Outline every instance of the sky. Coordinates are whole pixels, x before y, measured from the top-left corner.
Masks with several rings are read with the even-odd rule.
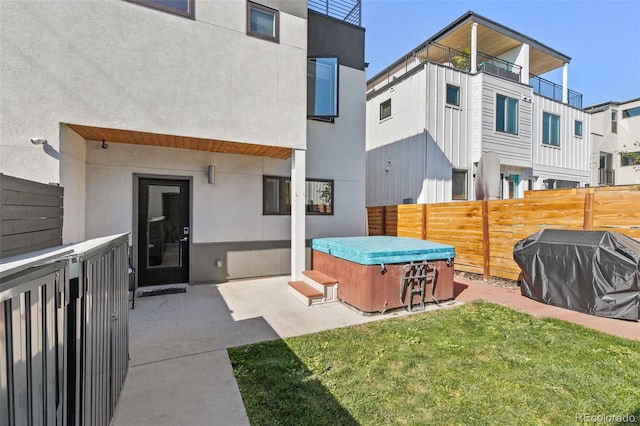
[[[365,61],[369,63],[367,78],[371,78],[376,74],[470,10],[482,16],[523,34],[571,58],[568,83],[570,89],[583,94],[583,107],[609,101],[624,101],[640,97],[640,0],[614,1],[603,0],[579,1],[552,1],[548,0],[528,1],[507,0],[499,1],[478,0],[474,1],[398,0],[362,0],[362,25],[365,29]],[[562,68],[542,76],[557,84],[562,84]]]

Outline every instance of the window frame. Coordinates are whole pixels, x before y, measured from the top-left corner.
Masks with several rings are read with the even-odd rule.
[[[381,121],[391,117],[392,113],[392,103],[391,98],[388,99],[380,103],[379,108],[380,112],[379,119]],[[383,111],[387,102],[388,104],[388,114],[383,116]]]
[[[560,147],[560,134],[561,136],[560,127],[560,116],[549,112],[543,111],[542,122],[542,144],[546,146]],[[557,119],[556,131],[555,135],[557,139],[556,143],[554,143],[553,138],[553,118]],[[545,131],[546,117],[549,117],[548,134]],[[545,141],[548,136],[550,139]]]
[[[519,103],[518,99],[496,93],[495,124],[495,130],[498,132],[515,135],[519,135]],[[511,116],[509,113],[509,101],[515,101],[515,122],[514,120],[515,128],[513,131],[509,129],[509,123]],[[503,129],[498,128],[498,111],[500,98],[504,98],[504,101],[502,102],[504,110],[503,123]]]
[[[262,210],[263,216],[291,216],[291,202],[290,198],[291,178],[287,177],[270,175],[263,175],[263,185],[262,189],[263,193]],[[332,179],[306,178],[305,181],[305,194],[307,194],[305,202],[305,215],[334,215],[334,207],[335,181]],[[310,182],[316,182],[325,183],[330,186],[330,192],[331,200],[329,204],[322,204],[308,203],[309,198],[308,194],[310,190],[308,186]],[[278,183],[278,192],[279,198],[278,203],[277,212],[267,212],[267,193],[265,190],[267,180],[276,180]],[[289,202],[287,205],[287,199]]]
[[[247,35],[258,38],[277,43],[279,43],[279,23],[280,21],[279,10],[268,7],[251,1],[247,1],[247,28],[246,26]],[[251,14],[254,9],[259,11],[268,13],[273,15],[274,35],[269,35],[256,31],[251,30]]]
[[[460,107],[461,90],[460,86],[459,86],[452,84],[448,83],[446,84],[445,97],[445,102],[448,106],[449,105],[457,107]],[[455,88],[456,90],[456,103],[454,103],[450,102],[449,95],[449,89],[451,88]]]
[[[462,169],[452,168],[451,173],[451,181],[452,185],[451,194],[452,200],[456,201],[469,200],[469,187],[468,183],[469,171],[466,169]],[[464,179],[464,194],[455,194],[454,190],[455,190],[456,186],[454,182],[454,175],[463,173]]]
[[[617,110],[611,110],[611,133],[617,134],[617,121],[618,123],[617,116]]]
[[[635,166],[639,166],[633,162],[635,157],[631,157],[620,154],[620,167],[630,167]],[[628,153],[636,155],[640,155],[640,151],[631,151]]]
[[[316,56],[312,57],[307,57],[307,68],[310,62],[319,60],[320,59],[335,59],[335,94],[334,98],[335,104],[335,114],[322,115],[314,114],[309,114],[309,95],[311,92],[309,89],[309,80],[308,67],[307,70],[307,119],[326,121],[334,122],[331,120],[339,116],[339,105],[340,75],[339,69],[340,67],[340,62],[338,56]],[[314,102],[316,98],[314,89]]]
[[[579,137],[583,137],[583,122],[580,120],[574,120],[574,136]],[[578,130],[578,123],[579,125],[579,133]]]
[[[174,8],[170,7],[160,4],[153,0],[125,0],[131,3],[137,4],[153,9],[172,14],[195,20],[195,0],[184,0],[188,5],[188,9],[186,12],[179,9]]]

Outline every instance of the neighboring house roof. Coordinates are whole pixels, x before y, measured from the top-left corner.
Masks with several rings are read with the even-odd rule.
[[[477,14],[472,11],[468,11],[459,18],[373,77],[369,81],[375,80],[401,64],[407,59],[422,55],[434,42],[458,50],[470,48],[471,34],[471,27],[473,23],[478,23],[478,51],[491,56],[497,57],[525,43],[530,46],[530,74],[539,75],[560,67],[565,63],[569,63],[571,58],[525,35],[496,22]],[[437,53],[428,55],[429,59],[437,58]]]
[[[611,106],[618,106],[623,105],[634,102],[640,101],[640,96],[639,98],[635,98],[625,101],[608,101],[590,106],[584,108],[585,111],[591,113],[591,114],[596,113],[603,111],[607,109]]]

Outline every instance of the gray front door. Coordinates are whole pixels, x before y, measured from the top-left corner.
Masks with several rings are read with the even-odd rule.
[[[139,178],[138,221],[138,285],[143,286],[180,283],[189,282],[190,198],[190,184],[188,180]]]

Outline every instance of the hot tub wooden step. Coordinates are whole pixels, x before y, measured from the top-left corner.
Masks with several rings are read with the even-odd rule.
[[[308,270],[301,273],[318,283],[322,285],[332,285],[337,284],[337,280],[318,271],[314,270]]]
[[[288,283],[288,291],[302,302],[309,306],[316,301],[320,301],[324,298],[324,294],[310,285],[305,282],[301,281],[293,281]]]

